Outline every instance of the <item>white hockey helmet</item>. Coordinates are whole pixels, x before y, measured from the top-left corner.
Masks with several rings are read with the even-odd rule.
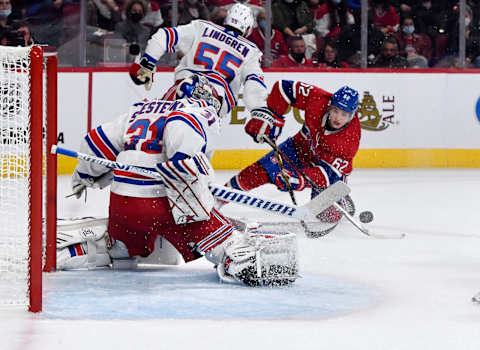
[[[247,6],[240,3],[236,3],[229,9],[226,17],[224,23],[225,26],[230,26],[240,31],[243,35],[245,37],[249,36],[253,28],[254,22],[254,18],[251,9]]]

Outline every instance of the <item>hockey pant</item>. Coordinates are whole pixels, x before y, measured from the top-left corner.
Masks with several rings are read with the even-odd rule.
[[[167,197],[151,198],[141,198],[122,196],[111,192],[110,201],[108,231],[111,238],[121,241],[126,245],[130,256],[141,256],[145,257],[153,253],[156,236],[162,236],[176,248],[182,256],[186,263],[202,256],[206,252],[221,244],[231,235],[233,228],[229,221],[215,209],[212,209],[209,220],[177,225],[172,216]]]

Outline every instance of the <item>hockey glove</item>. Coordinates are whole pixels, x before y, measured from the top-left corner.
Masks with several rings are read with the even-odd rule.
[[[145,85],[145,90],[150,90],[151,86],[153,82],[153,72],[155,68],[157,61],[152,57],[146,54],[144,54],[140,59],[139,63],[133,63],[130,68],[129,72],[131,78],[136,85]]]
[[[260,107],[252,110],[251,115],[251,119],[247,123],[245,127],[245,131],[251,136],[252,136],[255,142],[260,143],[264,143],[263,137],[266,136],[275,142],[281,132],[286,119],[282,116],[277,114],[271,110],[267,107]]]
[[[291,188],[296,191],[302,191],[306,186],[306,181],[304,177],[300,174],[296,172],[294,173],[288,169],[284,169],[276,175],[275,180],[275,184],[280,191],[288,191],[288,187],[286,181],[285,183],[284,177],[287,178]]]
[[[113,178],[113,172],[111,171],[97,177],[90,176],[86,174],[78,172],[78,170],[75,170],[72,179],[72,194],[65,196],[68,197],[74,196],[79,200],[85,191],[85,201],[86,199],[86,187],[102,189],[107,186],[112,182]]]

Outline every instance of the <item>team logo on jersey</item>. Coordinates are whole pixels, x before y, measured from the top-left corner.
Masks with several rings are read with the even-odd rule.
[[[365,91],[361,102],[358,109],[358,115],[362,129],[373,131],[382,131],[388,128],[389,126],[394,124],[395,112],[395,96],[382,96],[382,105],[380,109],[384,113],[381,113],[373,96],[367,91]]]

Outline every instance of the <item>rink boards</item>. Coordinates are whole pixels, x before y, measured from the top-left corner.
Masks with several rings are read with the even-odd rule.
[[[355,167],[372,168],[430,168],[434,167],[451,168],[480,168],[480,116],[479,91],[480,75],[471,71],[447,73],[440,71],[411,71],[405,72],[356,71],[328,72],[309,71],[301,72],[281,72],[269,71],[265,73],[265,83],[270,90],[276,80],[283,79],[300,80],[317,85],[332,92],[344,85],[349,85],[360,92],[361,100],[359,115],[362,128],[361,148],[355,160]],[[88,129],[113,119],[126,110],[133,103],[144,98],[161,97],[173,82],[173,71],[157,72],[152,90],[148,92],[132,83],[125,69],[104,69],[63,70],[59,75],[59,145],[77,150],[81,140]],[[248,114],[240,97],[237,107],[222,121],[222,136],[217,141],[218,147],[212,161],[216,169],[237,169],[249,164],[268,151],[267,147],[254,143],[243,131]],[[300,129],[303,118],[303,112],[293,109],[288,112],[286,124],[280,141],[294,134]],[[59,173],[70,173],[75,165],[74,161],[60,158]]]

